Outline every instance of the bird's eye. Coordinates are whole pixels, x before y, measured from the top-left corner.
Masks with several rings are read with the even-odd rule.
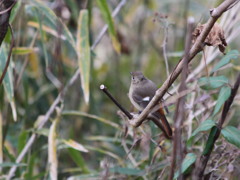
[[[134,77],[131,78],[134,80]]]

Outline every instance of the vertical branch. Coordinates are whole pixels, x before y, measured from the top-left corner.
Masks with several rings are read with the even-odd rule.
[[[181,165],[183,157],[183,153],[182,140],[181,136],[182,134],[182,130],[181,130],[184,118],[185,118],[185,111],[184,107],[185,101],[185,96],[182,96],[182,97],[178,99],[176,107],[176,109],[174,117],[174,122],[175,129],[173,139],[173,148],[172,159],[170,175],[169,176],[169,180],[171,180],[173,177],[175,167],[175,163],[179,168],[180,173],[181,171]],[[187,90],[186,82],[188,70],[189,53],[191,46],[192,35],[194,20],[191,16],[189,19],[188,17],[187,31],[185,43],[185,58],[183,62],[183,70],[181,76],[181,83],[179,89],[179,93],[183,93],[182,92]],[[180,175],[179,180],[183,179],[181,172]]]

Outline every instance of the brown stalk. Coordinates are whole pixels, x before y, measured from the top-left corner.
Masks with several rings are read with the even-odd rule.
[[[181,128],[185,117],[185,111],[184,107],[185,103],[185,96],[183,96],[177,100],[177,103],[174,118],[174,125],[175,129],[173,139],[173,148],[172,157],[171,168],[170,172],[169,179],[170,180],[172,179],[174,174],[175,166],[179,167],[179,171],[181,172],[181,162],[182,164],[183,154],[182,139],[181,134],[182,136],[182,132]],[[186,79],[187,79],[188,67],[189,51],[191,47],[192,35],[193,27],[194,23],[194,19],[190,17],[188,20],[187,29],[187,31],[185,43],[185,57],[186,57],[183,63],[183,69],[181,77],[181,83],[179,87],[179,93],[181,93],[187,90]],[[180,172],[179,180],[183,179],[182,175]]]

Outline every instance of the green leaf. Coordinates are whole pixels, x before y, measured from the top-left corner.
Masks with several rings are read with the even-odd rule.
[[[228,79],[224,76],[218,76],[214,77],[204,77],[199,79],[198,82],[198,83],[201,87],[202,88],[207,90],[214,89],[218,88],[226,84],[228,84]]]
[[[214,125],[215,127],[215,122],[213,120],[209,119],[207,120],[206,120],[200,124],[198,128],[192,133],[191,137],[195,136],[196,135],[200,132],[207,131],[213,127]]]
[[[80,152],[72,148],[68,148],[68,152],[73,161],[82,169],[83,173],[88,173],[90,172],[87,167],[86,164],[87,164],[83,158]]]
[[[18,153],[20,153],[26,144],[27,139],[28,135],[28,132],[26,131],[22,131],[19,136],[18,139]]]
[[[115,128],[120,130],[120,126],[117,124],[113,122],[98,116],[91,114],[86,113],[84,112],[76,111],[68,110],[64,110],[62,113],[63,116],[67,116],[70,115],[75,116],[79,116],[91,118],[97,120],[102,123],[109,125]]]
[[[229,97],[231,93],[231,88],[227,86],[223,86],[225,87],[222,87],[218,96],[218,99],[214,109],[213,116],[215,116],[219,111],[222,106]]]
[[[88,19],[88,11],[86,10],[81,10],[80,13],[78,21],[77,41],[76,47],[77,51],[79,68],[80,72],[81,80],[81,85],[83,90],[85,102],[88,103],[89,101],[89,93],[90,69],[90,53],[89,38]]]
[[[43,30],[43,26],[42,22],[41,15],[38,9],[37,10],[36,8],[35,13],[37,16],[37,18],[39,26],[40,31],[41,43],[43,51],[45,63],[45,64],[47,68],[49,63],[48,59],[48,56],[47,49],[45,45],[44,38],[45,40],[44,36],[45,38],[45,32]]]
[[[111,41],[112,39],[112,43],[114,48],[117,53],[120,53],[121,47],[121,46],[117,38],[117,36],[114,25],[113,19],[110,12],[108,5],[106,0],[97,0],[97,3],[99,7],[104,19],[106,22],[108,26],[108,31],[110,35]]]
[[[16,16],[21,6],[22,2],[22,0],[18,0],[14,6],[11,11],[10,20],[9,19],[10,23],[11,25]]]
[[[88,152],[88,150],[82,145],[75,141],[71,139],[67,140],[63,140],[63,144],[64,143],[68,146],[76,150],[83,152]]]
[[[211,73],[214,73],[215,72],[220,68],[224,66],[229,63],[232,59],[237,59],[239,55],[240,55],[238,50],[232,50],[226,54],[217,64],[212,70]]]
[[[17,118],[17,115],[16,108],[14,100],[14,96],[13,79],[12,66],[11,59],[7,70],[7,72],[3,80],[4,89],[7,95],[7,98],[10,104],[12,109],[13,118],[16,122]],[[7,60],[8,54],[5,43],[3,43],[0,49],[0,76],[1,76],[6,64]]]
[[[188,153],[184,159],[182,163],[181,170],[181,174],[187,171],[187,170],[196,160],[196,155],[193,153]],[[179,171],[180,170],[176,171],[174,175],[174,179],[177,179],[180,174]]]
[[[121,174],[127,175],[131,176],[129,175],[141,176],[145,174],[145,172],[146,171],[132,168],[125,168],[120,167],[116,167],[108,169],[111,171],[109,172]]]
[[[13,47],[12,53],[16,55],[27,55],[33,52],[34,52],[34,48],[24,47],[15,47],[14,49]]]
[[[43,26],[45,25],[50,28],[52,28],[54,31],[58,31],[59,29],[59,25],[61,25],[63,34],[66,38],[67,42],[69,42],[72,47],[75,51],[76,53],[75,45],[75,41],[71,33],[64,23],[62,23],[61,19],[58,18],[52,10],[41,1],[35,0],[31,0],[25,7],[27,13],[37,18],[41,18],[40,19],[42,22]],[[36,9],[38,10],[41,15],[40,17],[38,16],[40,15],[36,14]]]
[[[214,138],[218,130],[219,129],[215,126],[213,126],[210,132],[208,139],[206,143],[206,145],[202,154],[202,155],[206,155],[211,152],[212,148],[213,150],[214,142]]]
[[[17,163],[7,162],[3,162],[5,163],[0,163],[0,167],[7,167],[18,166],[18,167],[22,166],[26,166],[26,164],[22,163]]]
[[[239,149],[240,147],[240,130],[232,126],[226,126],[226,127],[222,129],[221,133],[226,140],[230,143],[238,147]]]
[[[207,120],[206,120],[200,124],[198,128],[194,130],[194,131],[190,137],[187,141],[187,146],[190,147],[191,147],[193,140],[194,136],[196,135],[200,132],[207,131],[213,127],[214,125],[215,127],[215,122],[213,120],[209,119]]]

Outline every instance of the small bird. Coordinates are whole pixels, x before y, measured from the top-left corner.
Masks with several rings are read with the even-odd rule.
[[[129,98],[134,107],[140,111],[144,110],[144,109],[148,104],[154,96],[157,90],[157,87],[155,83],[145,77],[142,72],[138,71],[134,72],[131,72],[131,83],[129,91]],[[172,136],[172,130],[167,120],[163,110],[160,103],[159,107],[160,106],[158,110],[152,113],[152,114],[158,121],[160,118],[162,128],[161,128],[166,136],[169,138],[173,137]]]

